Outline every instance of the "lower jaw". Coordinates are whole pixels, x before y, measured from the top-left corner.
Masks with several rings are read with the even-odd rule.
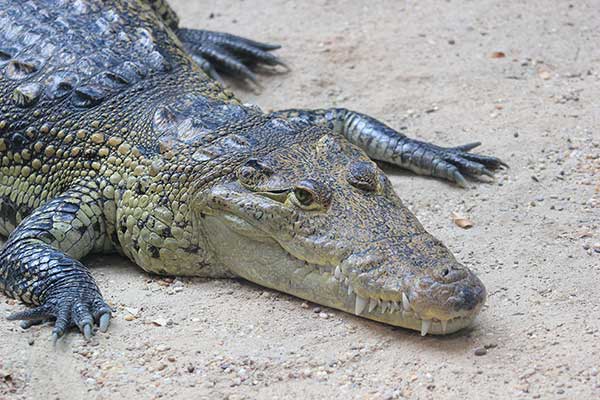
[[[308,296],[304,296],[305,291],[298,291],[295,295],[317,303],[341,310],[360,317],[408,329],[419,331],[423,336],[427,334],[441,335],[454,333],[470,325],[475,316],[455,317],[444,322],[434,319],[424,320],[409,306],[405,308],[401,301],[397,302],[373,298],[364,298],[362,307],[357,305],[357,295],[353,289],[349,289],[350,282],[342,277],[336,279],[334,272],[320,270],[309,273],[304,283],[318,290],[309,291]],[[333,293],[333,296],[323,296],[324,293]],[[307,266],[312,269],[319,267]]]
[[[347,312],[368,319],[403,328],[419,331],[423,336],[427,334],[440,335],[450,334],[468,327],[476,316],[458,317],[448,320],[444,323],[439,320],[423,320],[411,309],[407,311],[403,307],[401,303],[380,301],[376,302],[369,300],[362,310],[357,313],[356,293],[348,289],[349,283],[342,279],[337,279],[334,272],[328,268],[308,264],[299,260],[293,260],[297,263],[290,277],[289,272],[289,264],[284,267],[287,273],[283,274],[274,273],[268,274],[268,279],[263,278],[262,268],[258,269],[248,268],[241,271],[236,271],[241,277],[263,286],[287,293],[309,301],[315,303]]]
[[[469,326],[472,322],[473,318],[465,318],[459,317],[446,321],[445,325],[440,320],[432,320],[428,323],[418,317],[411,311],[407,312],[402,310],[382,313],[375,310],[371,312],[364,311],[360,316],[369,319],[395,326],[420,331],[424,337],[425,334],[436,335],[444,335],[456,332]],[[341,310],[355,314],[347,308]],[[424,328],[424,323],[428,327]]]

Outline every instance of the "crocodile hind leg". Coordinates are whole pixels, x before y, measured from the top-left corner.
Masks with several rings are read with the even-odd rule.
[[[186,28],[179,27],[179,19],[176,13],[169,5],[166,0],[145,0],[163,21],[168,26],[175,32],[185,48],[204,71],[213,79],[222,81],[218,71],[239,79],[248,79],[257,85],[257,78],[248,66],[255,64],[263,64],[271,66],[281,66],[288,67],[281,60],[270,52],[282,47],[278,45],[263,43],[226,33]]]
[[[281,47],[278,45],[263,43],[226,33],[183,28],[178,28],[177,33],[187,50],[206,73],[214,79],[221,80],[217,70],[240,79],[248,79],[256,84],[257,79],[254,73],[248,67],[253,64],[265,64],[271,66],[281,65],[287,68],[286,64],[270,52]]]
[[[23,320],[22,326],[25,328],[45,320],[54,320],[53,339],[61,337],[72,326],[77,326],[87,339],[92,335],[94,322],[98,324],[102,332],[107,330],[111,316],[111,309],[105,302],[94,280],[85,266],[77,260],[93,251],[102,249],[106,239],[106,232],[102,207],[94,190],[83,187],[79,187],[70,190],[43,205],[22,221],[12,233],[0,251],[0,288],[9,296],[37,307],[8,316],[10,320]]]
[[[369,116],[342,108],[332,108],[330,109],[304,110],[293,109],[276,112],[272,115],[290,118],[300,118],[310,123],[328,127],[334,131],[345,136],[350,142],[360,147],[373,159],[390,163],[412,171],[418,174],[436,177],[454,182],[463,187],[468,186],[465,177],[493,176],[493,171],[506,166],[504,162],[495,157],[471,153],[469,151],[480,145],[480,141],[454,147],[443,147],[410,138]]]

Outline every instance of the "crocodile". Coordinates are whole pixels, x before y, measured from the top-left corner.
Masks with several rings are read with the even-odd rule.
[[[474,272],[462,265],[440,241],[427,232],[398,196],[375,160],[465,186],[506,166],[499,158],[470,152],[479,142],[446,148],[412,138],[367,115],[343,108],[297,109],[269,112],[239,100],[218,78],[223,75],[246,82],[257,80],[251,66],[260,64],[267,68],[285,68],[285,64],[272,52],[279,47],[226,33],[180,28],[177,16],[164,0],[3,0],[0,4],[0,163],[0,234],[7,238],[0,251],[0,290],[31,307],[7,317],[25,327],[48,322],[53,324],[51,336],[55,341],[77,327],[86,338],[108,329],[114,311],[105,300],[89,269],[79,260],[93,253],[119,253],[153,274],[223,278],[240,278],[320,304],[377,321],[430,334],[450,334],[470,325],[486,300],[486,288]]]

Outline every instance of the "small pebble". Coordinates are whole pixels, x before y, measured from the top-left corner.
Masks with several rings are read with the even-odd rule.
[[[163,352],[167,351],[171,349],[169,346],[162,344],[160,345],[158,345],[156,349],[158,350],[156,351]]]
[[[308,368],[305,369],[301,371],[301,376],[304,378],[310,378],[312,375],[312,370]]]
[[[329,315],[328,314],[324,312],[320,312],[319,315],[320,318],[324,319],[328,319],[329,317]]]
[[[487,354],[487,349],[485,347],[481,347],[474,350],[474,354],[477,356],[482,356]]]

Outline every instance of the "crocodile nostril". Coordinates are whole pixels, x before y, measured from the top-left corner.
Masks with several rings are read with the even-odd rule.
[[[455,266],[449,266],[443,268],[439,270],[438,274],[439,280],[445,283],[451,283],[462,280],[467,276],[466,272],[463,268]]]

